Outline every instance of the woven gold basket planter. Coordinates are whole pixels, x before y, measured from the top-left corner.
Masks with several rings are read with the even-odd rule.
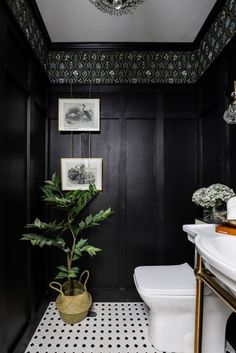
[[[62,286],[59,282],[52,282],[49,284],[51,288],[55,290],[60,293],[56,299],[56,306],[59,312],[61,319],[66,323],[70,324],[74,324],[79,322],[86,318],[87,315],[92,303],[92,299],[90,294],[86,288],[86,284],[90,273],[86,270],[81,275],[79,281],[73,279],[73,295],[68,295],[69,282],[65,282]],[[84,282],[82,285],[82,278],[86,273],[86,277]]]

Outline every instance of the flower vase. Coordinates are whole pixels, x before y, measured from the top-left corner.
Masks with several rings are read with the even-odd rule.
[[[215,223],[219,224],[220,223],[224,223],[226,218],[226,212],[225,210],[221,210],[219,211],[215,205],[214,207],[205,209],[203,209],[203,218],[204,222],[209,223]]]
[[[207,223],[212,223],[213,221],[213,213],[212,208],[204,208],[203,211],[203,221]]]

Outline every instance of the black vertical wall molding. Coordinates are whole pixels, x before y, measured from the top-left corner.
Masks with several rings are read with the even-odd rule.
[[[164,229],[163,231],[164,223],[164,182],[165,184],[164,177],[164,162],[163,164],[164,158],[164,119],[163,98],[163,94],[161,91],[156,94],[156,118],[155,141],[155,153],[154,157],[155,159],[154,163],[155,167],[156,183],[156,210],[159,215],[156,219],[156,233],[157,231],[156,237],[157,257],[159,264],[164,264],[164,254],[162,250],[160,250],[164,248]]]
[[[119,96],[122,97],[122,102],[121,109],[119,115],[119,122],[120,144],[119,148],[120,150],[119,173],[120,174],[119,183],[120,205],[119,212],[120,212],[119,216],[120,222],[119,237],[118,241],[119,247],[118,245],[119,253],[119,268],[118,272],[119,284],[119,289],[124,290],[126,285],[125,282],[124,275],[126,268],[126,262],[127,258],[126,245],[127,229],[126,231],[127,223],[127,211],[126,213],[127,205],[127,177],[126,144],[126,106],[124,98],[124,94],[119,93]]]
[[[6,299],[7,295],[6,290],[6,250],[6,242],[5,237],[1,236],[0,259],[0,266],[2,270],[1,280],[0,301],[1,302],[0,309],[0,321],[1,325],[0,336],[0,345],[2,353],[7,353],[6,343],[7,335],[7,328],[5,324],[6,323],[7,313]],[[7,28],[5,23],[2,19],[1,12],[0,15],[0,75],[0,100],[2,109],[0,111],[0,118],[1,122],[4,121],[6,114],[6,108],[3,103],[5,102],[5,85],[6,77],[5,73],[6,65],[6,36]],[[0,207],[1,211],[0,222],[1,226],[2,234],[6,232],[5,217],[5,199],[1,196]],[[2,167],[4,164],[4,154],[5,148],[4,143],[5,139],[4,134],[4,130],[2,127],[0,130],[0,159]],[[2,168],[1,177],[1,184],[0,188],[1,192],[1,195],[3,195],[4,181],[6,177],[6,173],[5,168]]]

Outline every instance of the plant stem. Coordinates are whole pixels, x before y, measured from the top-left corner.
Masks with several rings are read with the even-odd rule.
[[[72,235],[73,240],[72,247],[70,252],[68,252],[67,257],[67,264],[68,272],[70,271],[72,264],[74,253],[75,248],[76,244],[76,234],[74,232],[72,227],[70,223],[69,222],[70,226],[70,231]],[[73,293],[73,279],[68,276],[69,290],[69,295],[72,295]],[[72,221],[71,220],[68,216],[68,222]]]
[[[73,293],[73,283],[72,278],[69,277],[69,274],[68,277],[68,281],[69,289],[68,287],[69,295],[72,295]],[[68,274],[69,272],[71,268],[71,257],[70,253],[72,252],[68,252],[67,255],[67,266]]]

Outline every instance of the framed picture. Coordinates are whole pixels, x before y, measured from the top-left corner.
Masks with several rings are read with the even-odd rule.
[[[72,98],[68,99],[64,98],[59,98],[58,105],[59,119],[59,131],[100,131],[100,99],[76,99]]]
[[[61,158],[61,172],[62,190],[78,190],[76,189],[87,190],[90,184],[95,184],[97,189],[98,190],[102,190],[102,158]]]

